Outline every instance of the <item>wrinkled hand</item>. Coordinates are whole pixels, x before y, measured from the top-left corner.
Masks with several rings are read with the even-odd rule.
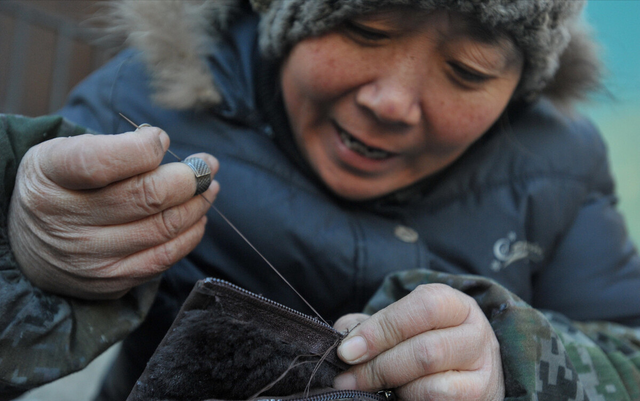
[[[353,314],[344,316],[336,322],[335,327],[338,331],[352,330],[338,349],[338,354],[343,361],[355,365],[335,379],[334,386],[340,389],[357,389],[367,391],[374,391],[393,388],[401,400],[502,400],[504,396],[504,382],[499,347],[495,334],[475,300],[461,292],[441,284],[421,285],[408,295],[386,308],[373,315]]]
[[[195,248],[203,236],[209,204],[199,196],[194,197],[196,182],[193,171],[184,163],[172,163],[159,166],[169,145],[169,137],[161,129],[150,127],[119,135],[88,135],[50,140],[30,149],[20,163],[9,212],[9,237],[13,253],[26,276],[39,287],[56,293],[90,299],[108,299],[120,297],[132,288],[160,274]],[[214,175],[218,167],[218,161],[208,154],[198,154],[210,167]],[[203,196],[212,202],[220,188],[214,180]]]

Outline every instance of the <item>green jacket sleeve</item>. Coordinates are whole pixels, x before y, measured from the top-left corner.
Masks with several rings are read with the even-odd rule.
[[[486,315],[499,341],[504,372],[507,400],[640,400],[640,328],[631,328],[607,322],[574,322],[555,312],[536,310],[496,282],[479,276],[459,276],[426,270],[411,270],[391,274],[365,308],[364,313],[373,314],[406,295],[421,284],[444,283],[473,297]]]
[[[21,272],[12,254],[7,231],[8,209],[20,160],[29,148],[43,141],[56,137],[77,135],[86,133],[85,129],[68,122],[61,117],[53,116],[30,118],[18,116],[0,115],[0,223],[0,400],[8,400],[30,389],[54,380],[81,369],[111,345],[120,340],[135,328],[143,319],[155,296],[157,281],[134,289],[120,299],[113,301],[89,301],[58,296],[42,291],[31,284]]]

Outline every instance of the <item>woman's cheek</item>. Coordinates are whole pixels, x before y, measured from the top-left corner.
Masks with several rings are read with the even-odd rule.
[[[471,101],[467,100],[441,111],[439,115],[440,121],[440,130],[443,134],[444,139],[451,142],[451,144],[468,145],[480,138],[493,125],[500,115],[504,107],[503,102],[497,102],[493,99],[480,99],[476,101]]]
[[[353,72],[357,70],[341,50],[339,41],[331,35],[308,39],[301,42],[293,49],[289,61],[293,63],[294,79],[300,90],[305,91],[309,97],[322,99],[342,92],[347,83],[351,81]]]

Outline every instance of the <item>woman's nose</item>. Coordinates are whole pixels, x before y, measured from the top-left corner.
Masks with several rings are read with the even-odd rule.
[[[388,76],[381,77],[365,84],[359,88],[356,94],[356,101],[359,106],[363,107],[369,111],[381,122],[394,124],[415,125],[419,123],[422,117],[420,89],[414,80],[399,76],[402,72],[397,70],[396,74],[392,74]]]

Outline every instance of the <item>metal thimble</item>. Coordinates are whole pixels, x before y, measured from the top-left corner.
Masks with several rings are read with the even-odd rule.
[[[196,157],[188,157],[181,162],[190,167],[193,171],[195,175],[197,187],[194,196],[198,195],[202,193],[207,190],[210,185],[212,181],[212,175],[211,171],[209,167],[204,160]]]

